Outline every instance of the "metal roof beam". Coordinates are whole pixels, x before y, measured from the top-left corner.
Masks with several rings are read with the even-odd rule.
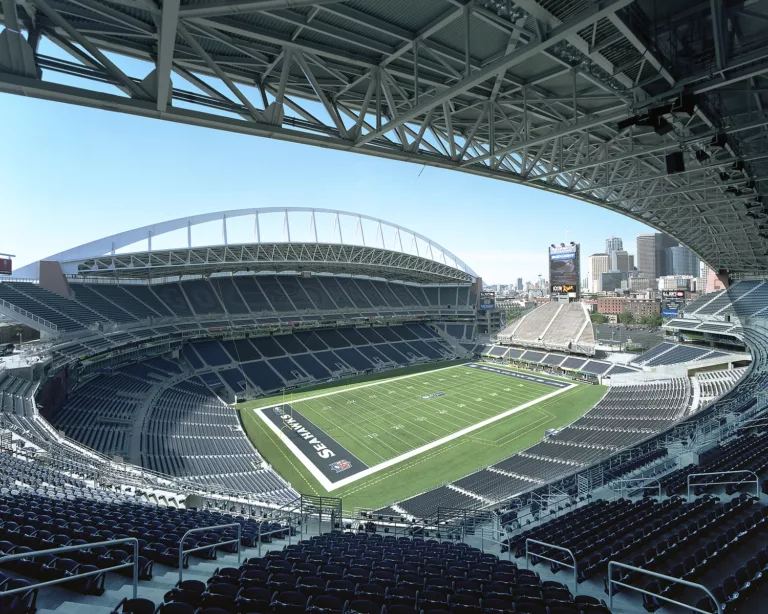
[[[183,19],[195,17],[207,17],[242,14],[289,8],[295,8],[307,6],[316,6],[338,2],[340,0],[212,0],[212,1],[193,4],[181,10],[180,15]]]
[[[158,57],[156,65],[157,69],[157,111],[165,112],[171,93],[171,71],[176,39],[176,33],[179,15],[180,0],[164,0],[162,7],[161,25],[159,34]]]
[[[667,142],[645,148],[627,152],[619,155],[611,155],[603,159],[560,169],[551,173],[533,176],[532,179],[541,179],[591,168],[595,165],[609,164],[624,159],[639,157],[643,155],[680,147],[684,145],[708,140],[720,133],[731,134],[768,125],[768,117],[764,116],[762,118],[742,124],[732,125],[723,129],[713,129],[703,133],[683,139],[677,142]]]
[[[696,173],[716,172],[719,167],[724,167],[729,168],[734,161],[732,157],[719,161],[713,158],[711,162],[706,166],[694,167],[690,167],[671,176],[665,170],[656,174],[640,176],[618,181],[611,181],[606,184],[597,184],[587,187],[573,190],[573,194],[578,194],[600,190],[613,189],[626,185],[648,181],[653,181],[666,178],[674,179],[683,175],[688,175]],[[740,158],[742,161],[747,162],[768,158],[768,152]]]
[[[99,48],[67,22],[59,13],[44,0],[31,0],[36,7],[52,22],[63,31],[74,41],[79,44],[114,77],[137,98],[146,100],[151,98],[143,88],[119,69]]]
[[[504,56],[488,64],[483,68],[469,75],[458,83],[443,90],[428,98],[405,113],[400,114],[398,118],[387,123],[379,129],[360,138],[355,143],[355,148],[364,145],[401,125],[406,122],[413,121],[433,107],[441,104],[493,77],[500,71],[508,69],[529,59],[560,41],[564,40],[584,27],[630,4],[634,0],[610,0],[601,7],[591,7],[552,31],[546,40],[533,42],[518,48],[509,55]]]
[[[753,180],[749,177],[743,177],[741,178],[719,183],[709,182],[693,185],[688,185],[672,190],[665,190],[657,194],[648,194],[638,197],[617,199],[615,202],[627,203],[641,201],[646,201],[651,199],[666,198],[673,195],[680,194],[688,194],[705,190],[715,190],[743,184]],[[753,193],[751,197],[754,198],[757,193]],[[608,203],[614,201],[604,201]]]

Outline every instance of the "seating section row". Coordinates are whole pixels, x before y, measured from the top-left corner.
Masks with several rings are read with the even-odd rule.
[[[474,473],[459,480],[397,503],[397,507],[406,514],[418,518],[430,517],[440,508],[478,509],[505,500],[582,469],[591,464],[607,458],[619,450],[630,448],[670,427],[688,412],[692,397],[692,387],[689,378],[677,378],[653,383],[611,386],[605,395],[590,411],[570,425],[546,436],[542,441],[490,467]],[[653,456],[638,463],[638,459],[628,459],[621,471],[629,471],[657,457]],[[614,478],[622,473],[614,467]]]
[[[165,389],[154,401],[145,419],[141,435],[141,463],[144,467],[206,486],[219,485],[233,491],[258,494],[260,499],[275,503],[287,503],[296,499],[299,494],[265,463],[242,430],[236,411],[224,403],[198,378],[190,378]]]
[[[720,351],[707,348],[664,342],[645,352],[632,361],[634,365],[651,367],[655,366],[679,364],[688,362],[692,362],[716,358],[720,358],[728,356],[727,352]]]
[[[137,417],[144,404],[170,378],[181,373],[180,367],[169,360],[155,359],[104,372],[90,379],[76,389],[66,404],[49,418],[54,426],[76,440],[106,455],[130,458],[132,441]]]
[[[697,464],[690,464],[661,478],[661,485],[668,496],[686,494],[689,483],[697,496],[711,489],[710,483],[726,481],[725,476],[699,476],[695,474],[729,471],[740,471],[741,473],[730,475],[730,481],[735,482],[725,486],[726,493],[732,494],[737,491],[740,484],[751,483],[754,489],[754,478],[751,472],[759,474],[768,466],[768,434],[740,436],[728,442],[720,444],[700,455]]]
[[[329,614],[416,614],[420,612],[453,612],[457,614],[508,613],[539,614],[611,614],[604,602],[589,596],[574,596],[564,583],[541,580],[536,572],[518,568],[514,562],[499,560],[497,556],[463,544],[359,532],[324,534],[270,553],[262,558],[250,558],[238,568],[221,568],[206,582],[186,580],[167,592],[157,614],[205,612],[214,607],[223,614],[270,612],[277,614],[303,614],[307,612],[321,612]]]
[[[201,378],[184,372],[180,362],[156,358],[100,374],[74,390],[62,408],[48,418],[53,426],[84,445],[109,456],[119,456],[148,469],[196,483],[209,488],[256,494],[261,501],[282,504],[295,500],[298,495],[280,476],[267,466],[242,429],[236,410],[222,401]]]
[[[578,356],[544,352],[498,345],[482,345],[474,348],[474,353],[479,355],[506,362],[518,362],[526,364],[537,364],[553,371],[573,372],[582,373],[594,376],[608,377],[612,375],[632,372],[636,372],[638,368],[592,359],[588,359]]]
[[[329,329],[227,341],[205,340],[187,345],[183,351],[183,357],[195,370],[212,369],[237,395],[247,390],[268,393],[290,386],[341,375],[408,365],[418,362],[455,358],[454,350],[433,330],[424,324],[405,324],[407,325]]]
[[[509,325],[498,334],[498,338],[501,343],[553,349],[564,351],[575,350],[594,355],[595,341],[594,334],[587,311],[582,303],[562,303],[550,302],[542,305]]]
[[[71,284],[73,298],[65,298],[30,282],[8,282],[0,284],[0,298],[56,325],[60,331],[82,330],[98,322],[129,323],[152,318],[208,316],[213,315],[245,316],[250,314],[291,313],[345,310],[350,309],[363,311],[414,308],[474,309],[469,286],[419,286],[373,280],[329,276],[303,277],[288,275],[244,275],[148,285],[79,283]]]
[[[471,341],[474,337],[474,324],[448,323],[436,323],[432,325],[439,328],[454,338],[459,341]]]
[[[138,539],[139,581],[152,581],[154,564],[178,567],[181,537],[189,530],[211,528],[188,535],[184,541],[184,549],[202,548],[190,556],[216,560],[218,550],[234,551],[239,544],[220,544],[239,536],[236,528],[220,529],[216,525],[239,524],[241,529],[240,546],[253,547],[264,532],[280,537],[288,532],[288,528],[276,523],[209,510],[199,511],[140,505],[130,502],[101,502],[76,498],[51,498],[34,493],[5,492],[0,495],[0,556],[26,554],[31,556],[5,563],[2,568],[29,579],[51,580],[82,573],[93,573],[90,577],[74,580],[67,587],[84,594],[101,595],[104,591],[106,576],[109,568],[133,561],[133,546],[129,543],[107,546],[95,545],[58,556],[50,554],[32,556],[31,552],[69,546],[95,544],[99,542],[129,538]],[[113,572],[131,577],[133,571],[131,566]],[[22,593],[25,597],[34,600],[35,594]],[[185,563],[189,558],[190,554],[184,554]],[[17,611],[3,608],[2,612]],[[28,581],[19,587],[30,586]],[[9,604],[0,600],[0,606]]]
[[[700,390],[701,403],[707,403],[722,396],[731,390],[746,373],[748,368],[736,368],[728,370],[703,372],[697,373],[695,377],[698,383]]]
[[[733,559],[718,569],[718,554],[742,539],[745,546],[750,534],[758,535],[768,517],[768,507],[753,506],[754,499],[743,493],[724,503],[709,495],[688,502],[677,496],[660,503],[648,497],[634,502],[624,499],[614,501],[598,500],[561,516],[534,529],[523,531],[509,542],[517,557],[523,557],[527,550],[535,565],[550,559],[550,570],[556,573],[572,563],[571,556],[559,550],[525,541],[531,539],[568,548],[576,559],[579,583],[607,570],[609,560],[677,578],[700,581],[714,589],[729,575]],[[670,593],[679,595],[685,587],[669,582],[647,584],[653,577],[618,567],[611,579],[671,597]],[[646,596],[646,603],[656,603],[655,611],[660,605],[660,600]],[[614,583],[613,592],[619,592],[622,588]],[[729,594],[721,603],[729,602]],[[607,592],[608,577],[604,580]],[[754,553],[749,552],[744,561]]]
[[[742,318],[757,315],[765,315],[768,298],[768,283],[762,280],[747,280],[738,283],[726,290],[704,295],[698,298],[684,308],[686,318],[703,319],[710,316],[723,316],[734,314]]]

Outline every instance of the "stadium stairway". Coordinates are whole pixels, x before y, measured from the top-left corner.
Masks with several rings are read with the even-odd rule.
[[[565,304],[559,304],[554,314],[550,320],[546,325],[542,331],[540,337],[543,340],[547,333],[553,325],[553,324],[562,311]]]
[[[83,596],[59,587],[54,587],[41,590],[37,603],[38,607],[37,614],[110,614],[123,599],[132,597],[132,587],[130,581],[124,578],[108,579],[105,592],[100,596]],[[152,581],[140,583],[138,593],[139,598],[150,599],[156,606],[162,603],[165,596],[176,584],[178,580],[177,570],[155,564],[156,573]],[[228,554],[224,555],[220,553],[217,561],[197,561],[191,558],[189,569],[184,571],[184,580],[196,580],[207,583],[217,569],[225,567],[238,567],[237,554]],[[614,607],[609,611],[613,614],[628,614],[638,612],[637,600],[626,595],[618,594],[614,601]],[[578,594],[606,600],[598,580],[579,585]],[[542,582],[548,581],[566,584],[570,589],[570,584],[562,572],[556,575],[552,573],[542,565],[537,565],[533,570],[540,575]],[[262,556],[270,551],[283,549],[287,544],[287,539],[263,545]],[[244,549],[242,561],[257,556],[256,549]],[[674,611],[667,608],[668,614]]]
[[[448,333],[442,328],[438,326],[431,326],[429,328],[437,333],[453,350],[458,357],[471,358],[473,354],[460,344],[458,340]]]
[[[37,614],[110,614],[122,600],[133,596],[132,583],[130,579],[113,574],[107,574],[106,589],[102,596],[82,595],[63,587],[67,584],[51,587],[47,587],[40,590],[37,601]],[[155,563],[152,581],[139,581],[138,597],[151,600],[157,605],[163,602],[164,595],[174,587],[178,581],[178,570],[173,568]],[[189,568],[184,570],[183,580],[198,580],[205,583],[220,567],[238,567],[238,558],[236,553],[225,553],[219,550],[216,562],[189,557]],[[262,556],[271,550],[281,549],[288,544],[288,540],[275,540],[274,542],[262,545]],[[258,548],[243,548],[242,560],[258,556]],[[297,540],[298,536],[292,539],[294,544]]]
[[[129,462],[140,465],[141,461],[142,434],[146,432],[145,420],[151,408],[164,391],[183,381],[188,379],[192,376],[186,371],[187,366],[179,361],[182,368],[182,373],[173,376],[162,384],[153,388],[145,397],[134,415],[134,425],[130,447],[130,455]]]

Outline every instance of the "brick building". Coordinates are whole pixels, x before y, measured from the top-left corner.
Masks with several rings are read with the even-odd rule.
[[[626,311],[630,313],[635,317],[642,317],[661,313],[660,303],[658,300],[626,298],[622,297],[597,297],[597,312],[601,314],[612,315],[618,315]]]

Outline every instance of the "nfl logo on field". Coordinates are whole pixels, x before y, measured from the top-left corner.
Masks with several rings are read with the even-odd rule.
[[[333,469],[337,474],[348,469],[351,468],[352,464],[349,460],[340,460],[330,464],[331,469]]]

